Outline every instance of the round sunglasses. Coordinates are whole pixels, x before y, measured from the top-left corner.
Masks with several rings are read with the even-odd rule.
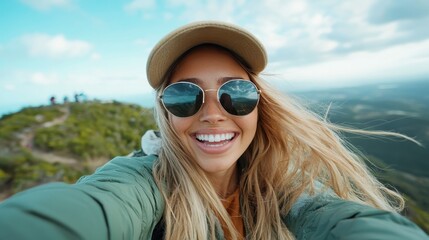
[[[243,116],[252,112],[258,104],[261,91],[250,80],[234,79],[224,83],[217,89],[208,89],[204,90],[196,84],[189,82],[180,82],[174,83],[166,87],[163,92],[159,97],[166,110],[177,117],[190,117],[197,113],[203,105],[205,97],[205,92],[212,91],[217,91],[217,100],[225,110],[227,112],[232,115],[239,116]]]

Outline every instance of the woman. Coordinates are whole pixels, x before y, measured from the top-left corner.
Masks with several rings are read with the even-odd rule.
[[[115,158],[92,175],[84,177],[74,185],[50,184],[18,194],[0,205],[0,236],[15,239],[36,238],[61,239],[65,238],[104,239],[289,239],[427,239],[426,235],[412,223],[394,212],[403,208],[403,199],[396,193],[384,187],[370,174],[357,156],[348,149],[334,131],[342,129],[328,123],[271,89],[258,76],[267,63],[265,50],[255,37],[241,28],[221,22],[198,22],[183,27],[169,34],[154,47],[147,64],[148,83],[157,90],[156,117],[161,134],[161,144],[156,156]]]

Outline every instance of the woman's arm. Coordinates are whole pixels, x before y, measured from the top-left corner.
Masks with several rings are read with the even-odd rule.
[[[96,171],[93,175],[83,177],[78,183],[71,185],[60,183],[48,184],[25,191],[14,196],[0,204],[0,239],[150,239],[153,229],[163,214],[164,203],[154,182],[152,174],[152,164],[154,156],[139,158],[116,158]]]
[[[306,196],[302,197],[292,209],[286,219],[286,224],[298,239],[346,239],[350,240],[381,239],[397,240],[429,239],[425,233],[413,223],[399,214],[381,210],[368,206],[349,201],[344,200],[328,195],[321,194],[314,197]]]

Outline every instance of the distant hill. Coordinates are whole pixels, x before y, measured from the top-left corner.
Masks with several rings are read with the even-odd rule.
[[[115,156],[126,155],[135,150],[140,149],[140,138],[146,130],[156,128],[153,116],[152,110],[135,105],[116,102],[103,102],[94,101],[81,103],[72,103],[65,105],[60,105],[26,108],[16,113],[5,115],[0,119],[0,199],[32,186],[46,182],[57,181],[75,182],[81,175],[91,173],[94,169]]]
[[[403,193],[408,199],[407,206],[412,209],[408,209],[410,215],[414,215],[412,218],[422,226],[429,233],[429,124],[429,81],[391,84],[372,85],[357,87],[299,93],[298,97],[312,109],[324,116],[329,108],[328,121],[353,128],[372,130],[381,130],[401,133],[411,137],[420,142],[422,146],[400,138],[364,136],[349,134],[344,134],[345,138],[367,157],[374,172],[381,181]]]
[[[75,182],[81,175],[88,174],[114,156],[126,155],[140,147],[140,137],[148,129],[156,128],[151,109],[141,107],[137,105],[117,102],[105,102],[92,101],[83,103],[27,108],[15,113],[6,115],[0,118],[0,200],[22,190],[45,182],[56,181]],[[429,147],[429,100],[427,94],[429,84],[422,83],[422,85],[404,86],[372,86],[303,93],[298,96],[303,99],[316,111],[323,114],[332,101],[332,106],[328,116],[330,121],[344,125],[367,129],[390,130],[406,134],[415,138],[425,145]],[[428,149],[400,139],[370,138],[358,136],[346,135],[347,139],[368,156],[369,164],[380,180],[402,192],[407,198],[407,210],[403,213],[421,226],[425,231],[429,232],[429,157]]]
[[[344,88],[326,91],[318,91],[302,93],[299,96],[309,102],[311,107],[323,115],[330,103],[331,105],[328,117],[329,121],[343,125],[368,130],[383,130],[401,133],[411,137],[422,143],[423,147],[417,145],[411,142],[396,138],[379,138],[351,135],[346,135],[347,139],[365,153],[380,159],[391,167],[417,176],[429,178],[429,81],[425,82],[402,83],[386,85],[374,85],[350,88]]]

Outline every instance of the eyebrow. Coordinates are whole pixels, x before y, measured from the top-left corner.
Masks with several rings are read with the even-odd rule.
[[[194,83],[201,86],[202,80],[198,78],[186,78],[178,81],[176,82],[190,82]],[[230,80],[235,79],[244,79],[241,77],[223,77],[221,78],[220,78],[216,81],[220,84],[222,84]]]

